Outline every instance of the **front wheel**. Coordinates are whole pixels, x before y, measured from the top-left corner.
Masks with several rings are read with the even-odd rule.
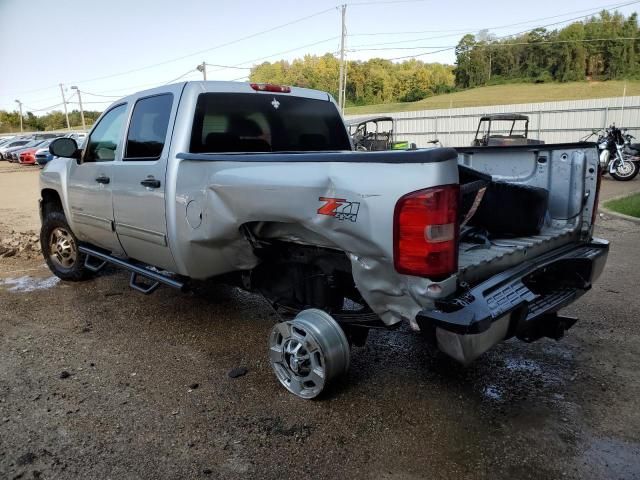
[[[40,235],[40,240],[43,256],[50,270],[58,277],[63,280],[70,281],[80,281],[89,277],[91,272],[85,267],[86,255],[78,251],[78,242],[67,222],[64,213],[57,211],[53,211],[47,213],[43,220]]]
[[[611,173],[611,175],[615,180],[622,181],[628,181],[632,180],[637,176],[640,171],[638,164],[638,162],[629,161],[625,161],[621,163],[619,162],[616,167]]]

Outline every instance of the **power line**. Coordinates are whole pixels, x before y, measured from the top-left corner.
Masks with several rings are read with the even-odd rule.
[[[427,55],[439,53],[452,50],[455,49],[455,45],[454,47],[450,47],[444,48],[430,52],[425,52],[420,54],[403,56],[390,58],[385,60],[395,61],[393,60],[402,60],[410,58],[414,58]]]
[[[118,95],[111,95],[97,94],[89,92],[83,90],[83,93],[86,95],[94,96],[98,97],[113,98],[119,98],[122,96]]]
[[[240,67],[243,65],[266,59],[271,57],[288,53],[313,46],[333,40],[340,37],[335,36],[329,38],[283,51],[277,52],[269,55],[246,61],[233,65],[224,65],[206,64],[208,65],[221,67],[216,70],[212,70],[214,72],[222,71],[230,68],[237,69],[250,69],[253,67]],[[155,82],[138,85],[105,91],[106,92],[97,93],[87,92],[83,89],[83,93],[94,96],[108,98],[121,98],[127,95],[126,94],[114,95],[107,95],[104,93],[124,90],[129,91],[135,91],[140,88],[145,87],[159,86],[163,84],[172,83],[178,79],[175,79],[168,82],[160,83]],[[247,76],[239,77],[239,79],[248,77]],[[196,72],[192,70],[187,73]],[[234,79],[230,81],[236,81],[238,79]]]
[[[511,37],[515,37],[532,31],[540,28],[544,28],[562,23],[569,21],[575,20],[582,19],[582,16],[571,19],[555,22],[548,24],[534,27],[530,29],[512,34],[504,35],[495,39],[496,40],[500,40]],[[424,52],[420,54],[395,57],[387,59],[392,61],[395,60],[403,60],[409,58],[415,58],[421,56],[444,52],[445,51],[449,51],[455,49],[457,45],[455,46],[447,47],[440,50],[429,52]],[[640,3],[640,0],[638,0],[625,4],[628,5]]]
[[[241,67],[233,65],[224,65],[205,63],[207,62],[204,63],[208,66],[216,67],[220,67],[222,69],[249,69],[252,67]]]
[[[331,41],[340,38],[339,36],[333,36],[325,39],[298,47],[274,53],[266,56],[260,57],[239,63],[234,65],[235,66],[245,65],[249,63],[252,63],[267,59],[275,56],[282,55],[306,48],[307,48]],[[226,68],[221,68],[212,72],[221,71]]]
[[[189,75],[190,74],[195,72],[197,70],[191,69],[190,70],[174,79],[171,80],[163,84],[163,85],[167,85],[175,82]]]
[[[378,5],[395,4],[410,3],[414,3],[426,1],[430,0],[386,0],[384,1],[377,1],[379,2],[371,1],[367,1],[347,3],[346,6],[373,6]]]
[[[482,46],[483,48],[504,47],[519,45],[559,44],[570,43],[588,43],[602,41],[617,41],[640,40],[640,37],[617,37],[615,38],[583,39],[563,40],[538,41],[532,42],[520,42],[498,43],[490,43]],[[392,50],[401,50],[424,49],[449,49],[458,47],[456,45],[424,46],[402,47],[389,47],[360,49],[354,50],[349,50],[350,52],[369,51]]]
[[[41,111],[50,110],[52,109],[63,105],[62,103],[58,103],[58,104],[42,108],[37,109],[26,107],[25,108],[26,111],[29,112],[37,112]]]
[[[446,35],[413,39],[388,42],[377,43],[362,45],[354,45],[352,48],[401,44],[425,40],[429,40],[450,37],[459,35],[459,32]],[[520,33],[505,35],[508,36],[512,36],[527,32],[537,28],[543,28],[577,20],[583,19],[583,14],[581,16],[563,20],[530,29]],[[512,24],[471,30],[467,30],[467,32],[473,31],[492,30],[512,27],[520,25],[523,23],[532,23],[530,22],[521,22]],[[617,7],[630,5],[640,3],[640,0],[617,5]],[[536,21],[547,19],[556,18],[559,16],[565,16],[563,15],[559,15],[557,16],[540,18]],[[588,10],[594,12],[600,11],[602,7],[597,8]]]
[[[111,78],[128,74],[163,65],[198,55],[218,49],[256,37],[304,21],[334,10],[333,7],[302,17],[298,18],[288,22],[245,36],[201,50],[153,64],[126,71],[89,79],[75,81],[71,83],[86,83]]]
[[[598,7],[594,7],[587,9],[577,10],[560,14],[520,22],[506,25],[478,28],[464,28],[441,30],[404,31],[388,32],[375,32],[350,34],[351,37],[362,36],[392,35],[396,35],[430,33],[460,33],[484,30],[493,30],[517,26],[536,22],[580,13],[591,12],[596,13],[604,9],[620,8],[634,4],[639,2],[619,3],[603,5]]]

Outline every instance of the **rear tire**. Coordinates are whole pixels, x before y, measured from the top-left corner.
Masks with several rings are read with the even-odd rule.
[[[80,281],[88,278],[91,273],[85,266],[86,255],[78,251],[78,242],[67,222],[64,213],[59,211],[51,211],[46,213],[43,219],[40,235],[40,240],[42,252],[45,260],[50,270],[59,278],[66,281]]]

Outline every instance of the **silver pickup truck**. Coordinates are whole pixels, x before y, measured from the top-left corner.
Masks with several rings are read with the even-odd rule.
[[[608,242],[592,238],[599,186],[598,157],[595,145],[576,144],[370,152],[353,152],[347,130],[331,96],[324,92],[275,85],[222,82],[186,82],[141,92],[117,101],[104,112],[91,131],[82,151],[71,138],[58,139],[49,147],[56,157],[41,173],[41,244],[47,264],[61,280],[83,281],[109,263],[131,271],[130,287],[148,295],[161,285],[184,289],[214,278],[263,295],[281,316],[268,339],[268,355],[276,376],[285,388],[304,399],[317,396],[331,379],[347,371],[351,345],[363,345],[371,328],[392,329],[405,322],[459,362],[467,364],[497,343],[514,336],[528,342],[544,337],[559,338],[576,320],[557,313],[591,287],[606,262]]]

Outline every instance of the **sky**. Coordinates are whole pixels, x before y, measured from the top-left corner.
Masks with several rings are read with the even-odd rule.
[[[484,28],[499,37],[526,31],[539,26],[561,27],[571,20],[619,5],[618,11],[629,14],[637,10],[640,1],[606,0],[459,0],[453,1],[431,0],[179,0],[0,0],[0,110],[17,110],[16,98],[23,103],[23,110],[41,114],[51,110],[62,110],[61,82],[71,109],[77,109],[77,96],[71,86],[79,87],[85,110],[101,110],[121,96],[174,81],[202,80],[202,73],[196,70],[197,63],[206,62],[208,80],[245,80],[251,66],[266,61],[299,58],[306,54],[338,53],[340,44],[340,4],[347,2],[346,17],[346,59],[363,60],[375,57],[393,59],[416,55],[419,60],[454,64],[454,50],[439,51],[456,44],[465,33],[476,33]]]

